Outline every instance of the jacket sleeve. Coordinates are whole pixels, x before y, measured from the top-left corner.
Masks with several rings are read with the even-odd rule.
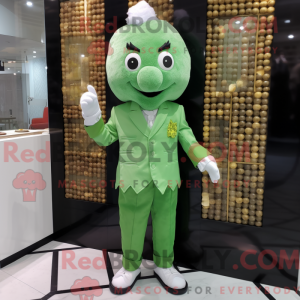
[[[115,119],[116,119],[115,113],[115,109],[113,107],[111,114],[111,116],[109,120],[105,125],[101,116],[100,120],[97,123],[91,126],[84,126],[90,138],[91,138],[100,146],[108,146],[115,142],[118,138],[118,132],[117,132]]]
[[[180,105],[180,122],[178,130],[178,135],[179,141],[185,151],[196,168],[198,164],[204,157],[206,157],[211,154],[210,153],[207,149],[203,147],[197,142],[192,130],[189,126],[186,120],[184,109],[182,105]]]

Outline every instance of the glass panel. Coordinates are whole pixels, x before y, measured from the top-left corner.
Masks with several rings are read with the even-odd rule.
[[[213,5],[216,1],[210,0],[207,7],[206,74],[204,108],[204,146],[210,150],[218,162],[221,178],[218,184],[211,183],[208,174],[203,174],[203,201],[202,217],[222,221],[248,225],[262,226],[263,210],[264,178],[268,108],[271,68],[270,64],[274,22],[274,1],[259,5],[254,1],[248,1],[246,5],[230,4],[226,5]]]
[[[95,87],[98,96],[99,104],[101,108],[103,121],[106,122],[106,112],[105,53],[104,20],[104,0],[84,0],[78,1],[61,1],[60,6],[60,20],[61,38],[62,84],[64,115],[64,140],[65,152],[66,198],[78,199],[106,203],[106,152],[105,147],[99,147],[88,135],[84,128],[84,122],[81,111],[80,102],[81,95],[87,91],[87,85],[89,84]]]
[[[45,46],[44,5],[44,1],[22,1],[2,0],[0,3],[0,57],[2,69],[0,67],[0,130],[8,134],[13,134],[5,130],[29,129],[43,129],[48,128],[48,112],[47,108],[48,104],[46,55]]]

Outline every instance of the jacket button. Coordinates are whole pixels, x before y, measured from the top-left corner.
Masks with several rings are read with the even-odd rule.
[[[155,164],[152,164],[152,169],[155,169],[156,168]]]
[[[152,156],[156,155],[155,154],[154,150],[152,153]]]

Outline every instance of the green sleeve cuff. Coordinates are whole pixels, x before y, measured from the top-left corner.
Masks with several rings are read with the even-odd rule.
[[[196,144],[193,144],[189,152],[189,155],[191,160],[195,167],[197,167],[198,163],[204,158],[212,154],[205,148],[199,144],[198,143],[194,143]]]
[[[94,139],[95,138],[101,134],[105,126],[102,118],[100,118],[100,120],[98,122],[91,126],[84,126],[84,127],[90,138]]]

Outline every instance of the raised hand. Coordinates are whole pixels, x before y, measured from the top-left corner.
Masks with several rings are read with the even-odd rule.
[[[94,87],[90,85],[88,85],[87,90],[88,88],[88,92],[85,93],[81,96],[80,103],[82,110],[82,115],[84,119],[84,125],[89,126],[91,126],[95,124],[100,120],[101,116],[101,111],[99,106],[97,94]]]

